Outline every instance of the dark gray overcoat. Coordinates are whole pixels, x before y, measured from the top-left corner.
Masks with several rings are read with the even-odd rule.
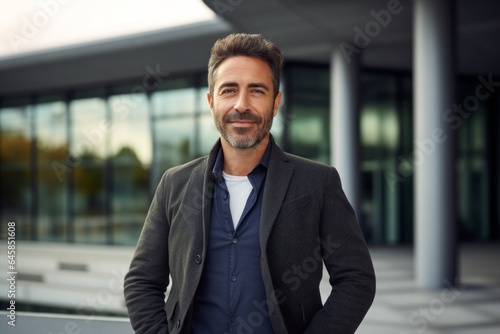
[[[260,230],[261,270],[266,289],[267,301],[255,301],[267,307],[275,333],[353,334],[371,305],[375,294],[375,277],[370,255],[351,206],[342,190],[339,175],[333,167],[318,163],[285,153],[277,146],[271,136],[271,149],[264,191]],[[163,175],[148,213],[124,286],[125,298],[131,322],[136,333],[189,333],[193,299],[202,274],[207,247],[214,180],[211,172],[220,146],[218,141],[208,156],[168,170]],[[328,271],[331,292],[323,306],[319,286],[323,274],[323,264]],[[165,303],[165,290],[170,283],[168,298]]]

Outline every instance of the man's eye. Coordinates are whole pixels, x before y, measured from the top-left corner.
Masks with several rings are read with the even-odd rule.
[[[221,91],[221,95],[222,94],[232,93],[235,92],[235,89],[225,89]]]
[[[260,90],[253,90],[253,93],[260,94],[264,94],[264,91]]]

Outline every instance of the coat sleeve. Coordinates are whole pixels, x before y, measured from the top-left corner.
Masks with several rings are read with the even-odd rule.
[[[168,330],[167,318],[164,310],[166,289],[169,283],[168,246],[169,225],[166,214],[165,185],[166,173],[162,178],[158,186],[145,221],[129,270],[125,277],[124,284],[124,296],[131,324],[137,334],[166,334]]]
[[[322,309],[314,316],[305,333],[310,334],[330,333],[347,334],[354,333],[366,314],[373,301],[375,293],[375,276],[370,254],[352,208],[347,199],[341,187],[340,177],[335,169],[331,167],[331,173],[328,179],[322,211],[320,235],[323,260],[329,275],[329,282],[331,286],[331,292]]]

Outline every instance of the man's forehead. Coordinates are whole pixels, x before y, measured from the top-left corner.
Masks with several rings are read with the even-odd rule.
[[[214,83],[223,76],[226,77],[233,77],[234,81],[239,79],[243,79],[242,75],[246,78],[257,77],[261,81],[267,81],[272,82],[272,75],[270,66],[267,62],[257,57],[241,56],[233,56],[222,61],[214,71]],[[258,71],[259,68],[266,71],[267,75],[262,75],[262,72]]]

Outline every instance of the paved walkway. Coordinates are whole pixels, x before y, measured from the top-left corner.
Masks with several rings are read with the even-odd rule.
[[[417,288],[414,282],[413,261],[413,252],[411,248],[398,247],[394,248],[382,247],[370,247],[377,276],[377,294],[373,305],[356,333],[363,334],[500,334],[500,243],[483,245],[462,245],[459,252],[460,256],[460,285],[456,288],[446,287],[438,291],[427,291]]]

